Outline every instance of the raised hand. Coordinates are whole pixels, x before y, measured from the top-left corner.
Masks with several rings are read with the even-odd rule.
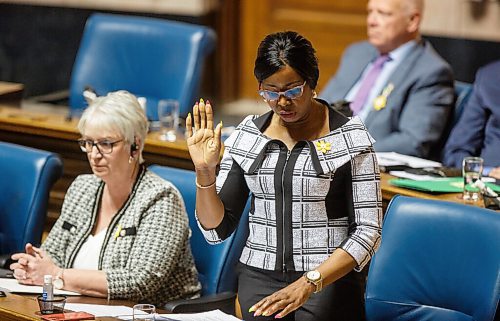
[[[205,104],[202,98],[193,107],[193,118],[189,113],[186,122],[186,136],[189,152],[196,170],[215,170],[216,167],[219,161],[222,143],[221,142],[221,135],[222,123],[219,123],[214,130],[213,117],[213,111],[209,101]],[[194,123],[194,132],[193,129],[193,121]]]
[[[248,312],[255,312],[253,316],[270,316],[276,313],[275,318],[278,319],[282,318],[291,312],[297,309],[305,303],[313,292],[315,288],[302,277],[301,277],[291,284],[284,288],[264,298],[250,308]]]

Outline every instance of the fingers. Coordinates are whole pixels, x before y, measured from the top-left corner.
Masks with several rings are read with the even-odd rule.
[[[199,105],[197,101],[195,105],[193,108],[193,117],[195,129],[195,131],[198,131],[200,127],[199,110]]]
[[[21,264],[17,262],[10,264],[9,269],[12,270],[18,269],[22,269],[26,268],[26,266]]]
[[[216,127],[214,133],[215,148],[220,149],[221,143],[221,137],[222,125],[223,127],[222,120]]]
[[[186,139],[191,137],[193,133],[192,126],[192,122],[191,113],[188,113],[186,120]]]
[[[33,245],[31,243],[27,243],[25,246],[25,252],[28,254],[33,255],[35,254],[33,250]]]
[[[11,256],[12,261],[13,260],[18,261],[22,264],[25,265],[28,263],[26,263],[30,257],[32,257],[33,256],[23,253],[16,253]]]
[[[44,251],[41,249],[37,247],[33,246],[31,246],[33,254],[32,255],[36,257],[43,258],[44,256]]]
[[[254,312],[255,310],[254,316],[262,316],[260,315],[266,316],[271,315],[270,311],[268,311],[272,305],[277,303],[275,298],[274,298],[274,294],[263,299],[249,309],[249,312]]]
[[[207,102],[205,108],[206,114],[207,128],[209,129],[213,129],[213,111],[210,103],[207,99]]]
[[[206,125],[206,115],[205,104],[203,100],[204,99],[200,99],[199,105],[200,117],[200,128],[204,129],[207,128]]]
[[[203,99],[200,99],[200,101],[195,103],[193,110],[193,119],[195,130],[196,131],[201,128],[202,129],[208,129],[213,130],[213,110],[211,105],[209,101],[205,103]]]
[[[275,318],[279,319],[285,316],[299,308],[301,304],[291,298],[281,298],[275,297],[267,300],[255,310],[254,316],[270,316],[276,313]],[[248,312],[253,312],[252,307]]]
[[[14,269],[13,276],[18,280],[25,280],[29,277],[28,276],[27,272],[23,269]]]

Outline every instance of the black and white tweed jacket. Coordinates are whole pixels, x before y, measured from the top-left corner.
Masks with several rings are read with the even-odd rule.
[[[361,271],[379,246],[383,218],[379,168],[373,148],[373,140],[358,117],[348,119],[329,108],[330,133],[314,141],[300,141],[290,151],[283,142],[270,139],[262,134],[272,118],[272,112],[259,116],[249,116],[237,127],[235,132],[225,141],[225,150],[217,180],[217,191],[225,207],[224,219],[216,229],[205,230],[199,225],[207,240],[214,243],[220,242],[231,234],[236,227],[250,192],[251,198],[251,209],[249,217],[249,236],[239,261],[253,267],[269,270],[286,271],[305,271],[314,269],[329,257],[336,248],[341,247],[357,261],[356,271]]]
[[[111,300],[119,298],[156,304],[162,304],[173,299],[197,297],[201,288],[189,244],[190,229],[183,200],[178,191],[174,186],[143,167],[129,198],[109,224],[99,258],[99,270],[105,270],[108,284],[108,295]],[[76,178],[66,193],[61,214],[42,246],[49,254],[58,266],[71,269],[78,251],[90,233],[95,222],[104,185],[103,181],[94,175],[81,175]]]

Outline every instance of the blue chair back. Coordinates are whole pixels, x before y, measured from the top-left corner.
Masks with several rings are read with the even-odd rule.
[[[456,100],[455,101],[455,105],[452,122],[452,127],[457,123],[459,119],[463,112],[463,110],[469,99],[473,89],[473,85],[469,83],[458,81],[454,82]]]
[[[24,245],[29,242],[36,244],[40,243],[47,211],[50,190],[55,181],[62,176],[62,160],[55,154],[44,151],[8,143],[0,142],[0,167],[2,171],[2,177],[0,181],[0,254],[9,254],[17,252],[24,252]]]
[[[90,16],[86,24],[71,76],[69,104],[72,111],[79,112],[87,106],[82,94],[86,86],[92,87],[98,95],[106,95],[109,91],[126,90],[139,97],[147,98],[146,112],[149,120],[158,120],[156,104],[159,99],[175,99],[179,101],[181,115],[186,115],[196,99],[205,57],[214,50],[216,37],[214,31],[203,26],[154,18],[105,14],[98,13]]]
[[[383,226],[381,246],[372,260],[369,271],[366,293],[366,307],[367,319],[373,321],[397,320],[401,321],[420,320],[491,321],[494,317],[500,294],[500,214],[488,209],[441,201],[396,196],[389,204]]]
[[[237,292],[237,281],[236,266],[242,250],[248,236],[248,220],[249,204],[245,209],[237,229],[230,237],[220,244],[212,245],[207,242],[199,229],[195,216],[196,187],[195,182],[195,172],[193,171],[157,165],[151,165],[149,169],[164,179],[169,181],[175,185],[181,193],[184,200],[189,218],[190,226],[192,233],[190,242],[197,269],[199,273],[199,279],[202,286],[202,296],[229,291],[233,292]]]

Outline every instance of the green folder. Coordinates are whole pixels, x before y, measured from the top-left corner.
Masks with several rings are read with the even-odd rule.
[[[427,192],[436,193],[459,193],[463,191],[463,177],[452,177],[450,178],[438,178],[434,180],[426,180],[420,181],[401,178],[388,180],[390,184],[396,186],[411,189]],[[500,186],[492,183],[484,183],[489,187],[496,192],[500,192]]]

